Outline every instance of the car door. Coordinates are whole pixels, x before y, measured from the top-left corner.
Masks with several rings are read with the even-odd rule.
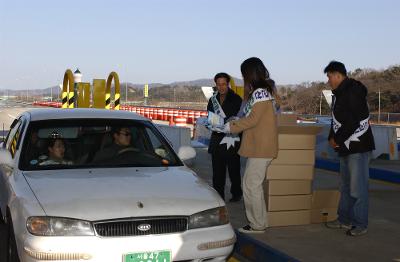
[[[10,130],[5,141],[4,141],[2,150],[8,150],[10,153],[13,159],[15,159],[20,147],[22,135],[24,124],[24,117],[19,118],[14,120],[10,127]],[[5,209],[7,205],[8,197],[10,193],[9,178],[12,174],[17,168],[17,162],[12,168],[3,164],[0,165],[0,205],[3,216],[5,213]]]

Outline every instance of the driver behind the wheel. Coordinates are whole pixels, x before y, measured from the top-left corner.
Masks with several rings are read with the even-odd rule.
[[[112,129],[112,135],[113,143],[109,146],[99,150],[95,155],[93,161],[95,163],[107,162],[108,161],[114,159],[120,154],[127,150],[132,149],[131,142],[131,132],[130,128],[124,127],[116,127]]]

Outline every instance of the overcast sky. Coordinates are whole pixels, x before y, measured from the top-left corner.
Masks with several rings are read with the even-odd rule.
[[[309,81],[325,81],[323,69],[329,61],[334,59],[344,62],[350,71],[359,68],[383,69],[400,63],[400,1],[395,0],[333,1],[311,1],[223,0],[78,0],[61,1],[49,0],[0,0],[0,89],[46,88],[60,83],[65,70],[79,68],[83,74],[83,80],[89,82],[94,78],[106,78],[110,71],[118,71],[122,82],[145,83],[182,81],[213,77],[217,72],[224,71],[241,78],[240,65],[245,58],[256,56],[261,58],[278,84],[291,84]]]

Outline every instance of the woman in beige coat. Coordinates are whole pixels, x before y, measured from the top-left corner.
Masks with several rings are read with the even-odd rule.
[[[266,206],[264,198],[263,185],[267,168],[272,159],[276,157],[278,149],[278,138],[274,96],[274,89],[271,85],[271,80],[267,69],[259,58],[252,57],[244,61],[241,66],[241,71],[243,76],[245,88],[249,91],[249,97],[244,110],[245,117],[238,120],[232,121],[226,124],[225,131],[232,133],[238,133],[243,132],[241,145],[238,154],[244,157],[247,157],[247,161],[243,181],[243,192],[246,214],[249,224],[239,229],[240,232],[251,233],[260,233],[264,232],[267,226],[267,215]]]

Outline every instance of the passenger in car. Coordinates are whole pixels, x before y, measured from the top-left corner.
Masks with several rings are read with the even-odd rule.
[[[116,158],[119,154],[121,154],[126,151],[130,150],[134,150],[134,149],[131,145],[131,136],[132,136],[130,128],[126,127],[117,127],[112,130],[112,135],[113,143],[109,146],[99,150],[95,155],[93,159],[93,163],[95,163],[106,162]]]
[[[48,155],[44,157],[46,159],[42,162],[38,164],[41,165],[60,165],[58,164],[65,165],[72,165],[73,163],[72,161],[68,160],[66,160],[64,155],[65,153],[65,144],[63,139],[61,138],[53,138],[55,139],[50,139],[48,145],[47,150],[48,148]],[[43,157],[38,157],[41,158]]]

